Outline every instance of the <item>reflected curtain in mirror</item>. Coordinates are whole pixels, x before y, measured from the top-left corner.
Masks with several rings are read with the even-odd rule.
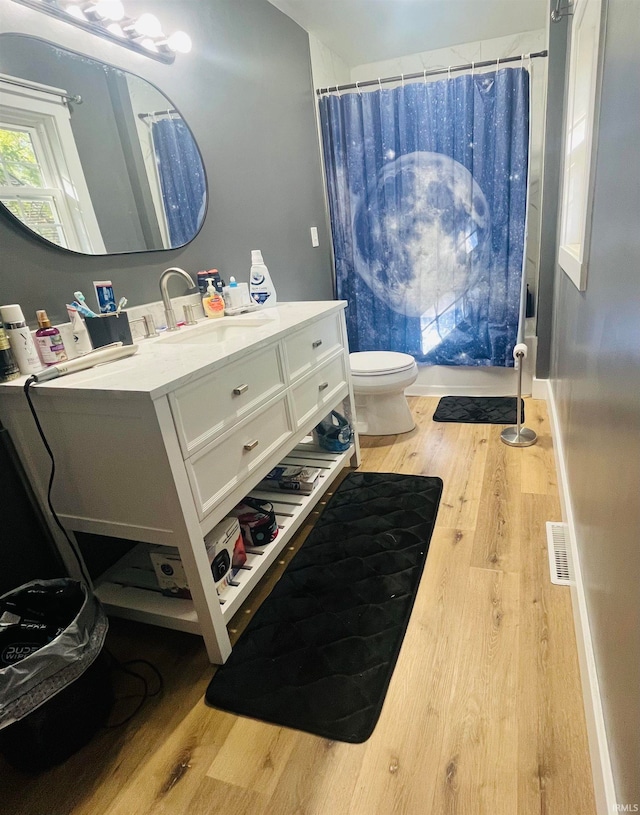
[[[198,230],[206,211],[206,188],[203,168],[199,153],[188,129],[182,120],[169,117],[151,122],[151,129],[171,247],[185,245]]]
[[[336,266],[337,297],[348,300],[347,321],[350,348],[354,351],[395,350],[412,354],[419,362],[430,364],[511,367],[519,324],[526,216],[529,135],[529,74],[521,67],[430,82],[419,81],[388,89],[325,96],[319,101]]]

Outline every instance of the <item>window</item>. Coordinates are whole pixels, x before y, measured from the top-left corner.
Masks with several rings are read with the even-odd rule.
[[[69,113],[61,96],[45,92],[34,83],[24,82],[25,87],[6,82],[0,77],[0,200],[12,214],[45,239],[60,246],[82,252],[104,252],[104,246],[89,195],[69,120]]]
[[[601,0],[575,0],[571,34],[568,94],[566,116],[560,243],[557,262],[581,292],[586,288],[592,193],[594,180],[592,170],[596,130],[598,100],[599,60],[602,4]]]

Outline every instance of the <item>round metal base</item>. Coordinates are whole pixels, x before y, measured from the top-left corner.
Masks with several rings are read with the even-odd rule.
[[[507,445],[515,447],[526,447],[534,445],[537,440],[537,435],[533,430],[521,426],[519,435],[517,426],[512,426],[504,429],[501,434],[501,440]]]

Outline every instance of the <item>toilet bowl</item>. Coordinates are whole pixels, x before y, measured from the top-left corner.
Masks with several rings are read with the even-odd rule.
[[[418,368],[412,356],[403,353],[380,351],[350,353],[350,364],[357,419],[356,426],[359,433],[363,435],[392,435],[408,432],[414,428],[415,424],[404,394],[406,388],[415,382],[418,374]]]

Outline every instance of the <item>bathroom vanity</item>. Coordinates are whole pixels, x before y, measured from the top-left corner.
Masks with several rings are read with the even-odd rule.
[[[334,407],[354,417],[343,301],[288,303],[257,313],[201,323],[142,342],[134,357],[31,387],[34,405],[55,457],[56,471],[51,500],[65,529],[136,541],[138,545],[96,582],[96,592],[110,614],[203,635],[210,661],[222,664],[231,652],[227,623],[346,464],[360,461],[357,438],[349,451],[337,455],[318,449],[308,437],[313,428]],[[249,554],[246,566],[218,597],[204,543],[205,536],[249,493],[273,501],[280,529],[275,541]],[[78,571],[67,543],[46,508],[50,464],[18,380],[0,387],[0,417],[10,432],[70,570]],[[180,555],[193,600],[166,597],[156,589],[138,587],[132,576],[147,563],[149,543],[175,547]],[[280,461],[318,466],[323,473],[311,495],[254,492],[257,483]]]

